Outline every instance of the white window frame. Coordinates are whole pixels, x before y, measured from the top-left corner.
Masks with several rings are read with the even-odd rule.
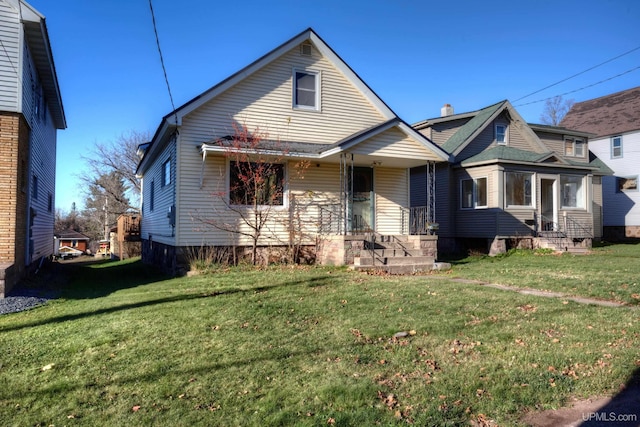
[[[258,210],[272,209],[275,210],[288,210],[289,206],[288,170],[288,162],[282,161],[272,163],[281,165],[283,169],[283,175],[282,204],[267,205],[261,204],[257,205]],[[231,163],[237,161],[235,160],[227,159],[226,166],[226,202],[229,206],[233,206],[236,209],[252,209],[253,205],[235,204],[231,202]]]
[[[577,175],[560,175],[560,200],[561,209],[567,210],[574,209],[578,209],[582,210],[586,209],[587,203],[587,186],[585,180],[586,177]],[[575,206],[570,205],[565,203],[566,199],[567,199],[565,193],[567,184],[571,184],[571,180],[578,180],[580,183],[580,188],[577,189],[575,195],[576,199]]]
[[[610,146],[611,144],[611,157],[612,159],[621,158],[623,157],[623,144],[622,135],[618,135],[616,136],[612,136]],[[619,154],[616,155],[616,147],[619,151]],[[616,146],[616,139],[619,143],[617,148]]]
[[[583,139],[579,138],[569,137],[564,137],[564,156],[568,157],[583,158],[585,157],[585,143]],[[567,145],[568,143],[570,147],[571,153],[568,154]],[[580,147],[580,150],[577,148]]]
[[[504,203],[506,208],[516,208],[536,209],[536,174],[532,172],[524,171],[504,171]],[[508,176],[511,174],[521,174],[530,175],[530,183],[529,181],[530,189],[530,194],[528,195],[531,201],[529,205],[522,205],[508,204],[508,194],[507,190],[508,182]],[[525,197],[526,199],[526,192]]]
[[[503,123],[496,123],[494,126],[494,137],[496,144],[501,145],[507,145],[508,143],[508,125]],[[503,138],[502,142],[498,140],[498,134],[499,136],[498,128],[501,127],[505,130],[502,132]]]
[[[297,68],[294,68],[292,74],[292,108],[298,110],[317,111],[321,111],[320,101],[321,103],[321,73],[320,71]],[[297,103],[297,93],[298,89],[297,84],[297,77],[298,73],[310,75],[314,76],[315,91],[314,106],[306,105]]]
[[[460,209],[465,210],[480,209],[484,209],[488,207],[488,179],[485,175],[481,177],[473,178],[465,178],[460,180]],[[471,206],[465,206],[464,201],[465,194],[464,191],[464,183],[472,180],[472,191],[471,195],[472,199],[470,205]],[[478,183],[479,180],[485,180],[485,204],[479,204],[479,200]]]
[[[171,158],[169,157],[162,165],[162,175],[161,186],[164,187],[170,184],[171,184],[172,175],[171,172]]]

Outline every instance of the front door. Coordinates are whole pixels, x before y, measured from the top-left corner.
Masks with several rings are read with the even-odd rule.
[[[367,167],[354,167],[353,172],[351,218],[351,231],[357,233],[371,231],[374,229],[374,198],[373,175],[373,168]]]
[[[540,212],[542,216],[540,223],[541,231],[555,231],[558,218],[557,205],[556,201],[557,199],[556,195],[557,181],[556,179],[547,179],[543,178],[541,181],[541,195]]]

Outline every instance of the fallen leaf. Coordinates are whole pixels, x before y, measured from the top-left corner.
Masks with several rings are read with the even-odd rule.
[[[46,365],[41,368],[41,371],[47,371],[52,369],[55,365],[55,363],[51,363],[47,365]]]
[[[136,405],[132,407],[132,411],[134,412],[137,412],[141,407],[140,405]]]

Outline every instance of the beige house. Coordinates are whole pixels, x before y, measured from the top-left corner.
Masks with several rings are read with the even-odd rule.
[[[602,237],[602,176],[610,173],[609,169],[589,151],[588,140],[590,134],[559,127],[527,124],[509,102],[505,100],[477,111],[455,115],[451,106],[445,104],[440,117],[415,123],[414,128],[452,155],[452,162],[438,164],[436,174],[436,197],[439,243],[439,250],[447,253],[489,249],[491,253],[503,252],[513,246],[548,247],[563,251],[580,251],[591,246],[592,240]],[[424,167],[412,169],[412,182],[422,182],[425,174]],[[419,185],[413,185],[412,203],[421,204]]]
[[[238,128],[261,134],[263,142],[245,149],[253,158],[269,156],[280,165],[277,180],[283,179],[282,197],[266,206],[257,206],[258,210],[269,210],[269,217],[257,244],[267,252],[290,246],[293,240],[307,247],[318,262],[335,264],[368,263],[391,264],[390,251],[384,252],[383,246],[395,246],[404,255],[415,256],[414,261],[432,263],[435,258],[435,236],[427,234],[426,224],[435,220],[431,192],[422,205],[410,209],[410,168],[421,166],[433,171],[436,163],[449,161],[449,154],[400,119],[313,30],[308,29],[164,117],[151,142],[141,148],[142,158],[137,171],[142,180],[142,209],[141,232],[143,260],[160,265],[173,272],[177,270],[186,248],[206,246],[239,248],[252,244],[250,226],[240,218],[255,212],[251,206],[241,206],[230,197],[232,184],[238,177],[237,164],[230,159],[228,143]],[[296,166],[303,162],[307,165],[302,176],[295,175]],[[235,224],[234,230],[211,226],[211,222],[221,224]],[[361,248],[369,248],[370,259],[365,261]],[[421,187],[434,187],[427,175]]]

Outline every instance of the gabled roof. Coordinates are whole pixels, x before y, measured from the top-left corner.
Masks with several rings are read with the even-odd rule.
[[[591,133],[601,137],[640,130],[640,86],[634,88],[586,101],[575,103],[559,125],[569,128]]]
[[[68,240],[89,240],[91,239],[87,236],[81,233],[74,230],[67,230],[56,233],[55,232],[55,236],[59,239]]]
[[[61,95],[46,25],[45,17],[30,5],[22,0],[15,0],[10,2],[14,8],[20,11],[24,28],[27,43],[41,82],[47,104],[53,118],[56,129],[65,129],[67,126]]]
[[[431,126],[435,124],[462,119],[469,119],[466,123],[459,127],[457,131],[442,145],[442,148],[449,153],[457,156],[494,120],[505,111],[508,111],[512,123],[518,126],[524,138],[534,145],[539,146],[543,151],[547,149],[507,99],[497,103],[476,111],[442,117],[434,119],[430,119],[414,124],[414,128],[419,129]]]
[[[313,159],[325,159],[339,154],[361,143],[394,127],[423,146],[445,161],[449,160],[449,156],[444,150],[416,131],[398,117],[360,131],[332,144],[323,144],[299,142],[290,142],[265,140],[251,149],[266,154],[281,155],[285,152],[287,157],[293,157]],[[200,148],[202,152],[224,152],[229,148],[225,141],[233,138],[229,136],[205,143]]]
[[[155,152],[175,129],[182,124],[182,118],[206,103],[212,100],[235,85],[279,58],[303,42],[309,42],[347,78],[359,91],[379,112],[386,121],[380,127],[394,120],[398,120],[397,125],[405,133],[418,140],[424,145],[428,147],[444,160],[448,160],[449,155],[427,138],[417,132],[399,118],[375,92],[338,56],[336,52],[319,37],[312,28],[308,28],[294,37],[226,79],[181,106],[164,117],[142,159],[137,169],[138,172],[142,171],[151,160]]]

